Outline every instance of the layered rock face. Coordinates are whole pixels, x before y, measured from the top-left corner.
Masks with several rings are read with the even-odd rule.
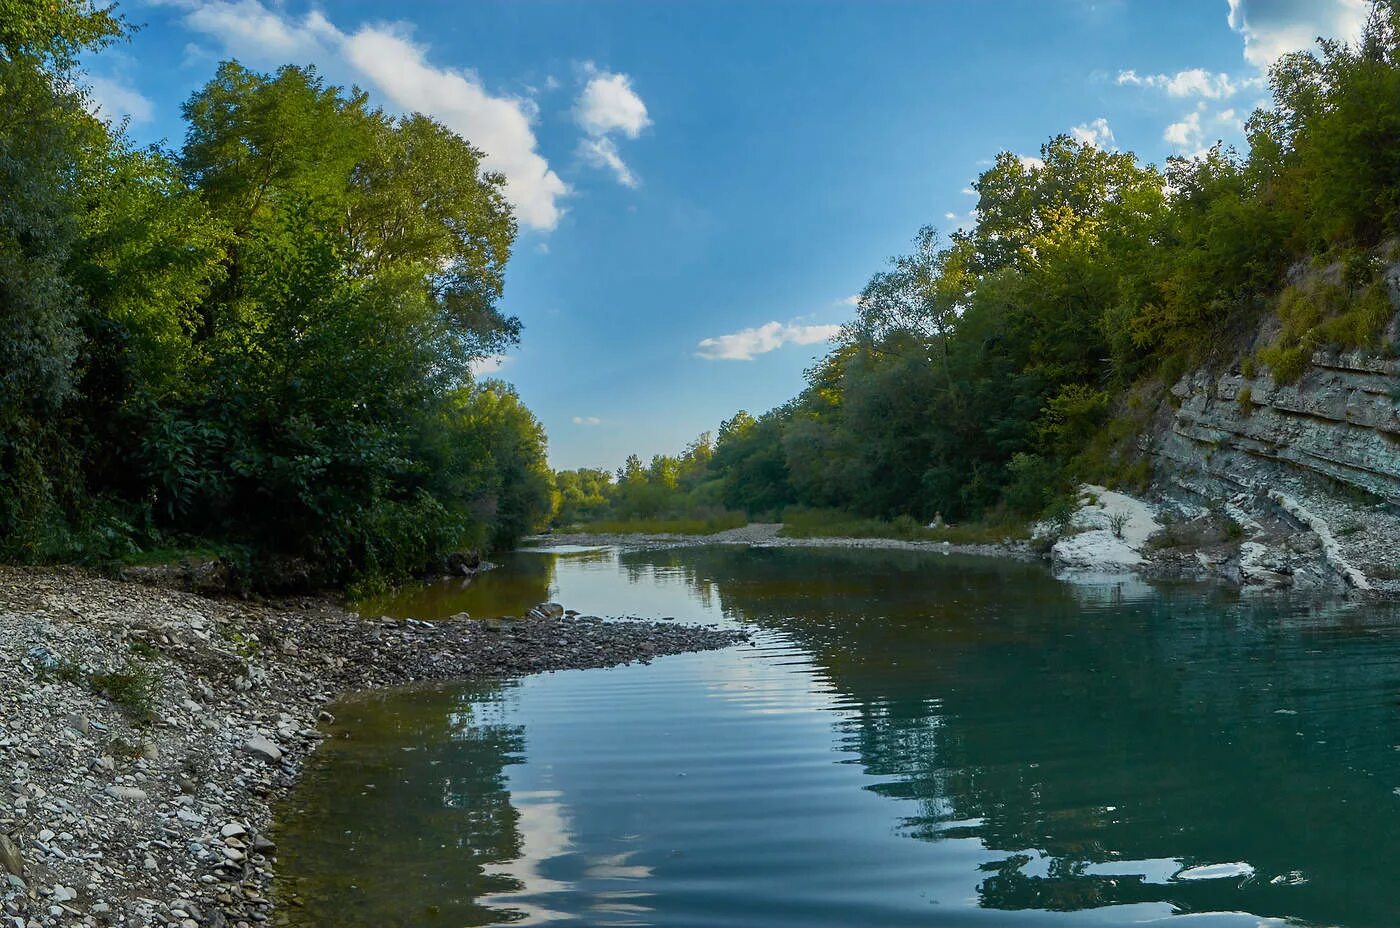
[[[1359,354],[1318,353],[1298,383],[1276,386],[1266,371],[1250,379],[1237,369],[1220,374],[1199,370],[1184,377],[1171,389],[1177,401],[1159,417],[1159,427],[1145,438],[1164,494],[1185,519],[1205,509],[1223,512],[1241,528],[1236,536],[1237,550],[1197,556],[1201,569],[1245,582],[1311,588],[1337,587],[1400,593],[1400,362]]]

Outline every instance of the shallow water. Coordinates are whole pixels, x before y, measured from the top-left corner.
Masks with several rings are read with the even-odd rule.
[[[516,682],[377,692],[340,703],[333,734],[282,815],[282,893],[304,904],[282,907],[282,919],[299,926],[459,926],[505,924],[720,926],[1127,926],[1397,926],[1400,907],[1400,613],[1371,606],[1243,598],[1218,588],[1060,584],[1037,565],[899,552],[705,549],[518,554],[478,583],[375,604],[376,614],[515,613],[548,597],[588,613],[747,623],[758,632],[752,646],[659,659],[650,665],[541,675]]]

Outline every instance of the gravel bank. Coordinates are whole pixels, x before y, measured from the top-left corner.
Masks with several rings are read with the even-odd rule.
[[[316,598],[264,606],[106,580],[75,570],[0,569],[0,927],[9,928],[68,925],[250,926],[268,920],[274,847],[266,836],[272,799],[289,786],[322,737],[316,727],[325,703],[348,690],[414,681],[606,666],[735,643],[743,635],[714,628],[564,615],[559,607],[538,608],[519,620],[367,621]]]
[[[634,549],[655,549],[717,545],[731,545],[773,548],[846,548],[925,551],[937,553],[1034,559],[1039,558],[1026,543],[1017,541],[994,544],[957,544],[933,541],[912,541],[883,538],[827,537],[792,538],[779,535],[782,523],[755,523],[708,535],[572,533],[561,533],[531,536],[525,542],[532,547],[555,547],[571,545],[594,546],[610,545]]]

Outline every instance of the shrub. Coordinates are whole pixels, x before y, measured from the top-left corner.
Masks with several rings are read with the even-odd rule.
[[[154,718],[155,702],[155,680],[148,669],[137,667],[126,666],[117,670],[91,673],[88,677],[88,686],[93,692],[104,696],[123,709],[135,722],[148,723]]]
[[[1295,383],[1306,370],[1311,358],[1311,353],[1300,346],[1284,347],[1274,345],[1261,350],[1259,354],[1259,360],[1270,369],[1274,382],[1279,385]]]
[[[1252,389],[1248,386],[1244,386],[1238,393],[1236,397],[1236,402],[1242,415],[1249,416],[1253,412]]]

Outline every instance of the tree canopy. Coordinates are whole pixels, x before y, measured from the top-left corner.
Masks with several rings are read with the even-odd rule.
[[[77,57],[125,36],[122,20],[79,1],[4,0],[0,24],[0,441],[0,554],[21,559],[100,558],[183,539],[230,544],[251,559],[294,559],[319,583],[403,575],[458,547],[508,544],[549,517],[553,502],[543,429],[508,386],[474,381],[471,364],[517,343],[521,324],[498,307],[516,227],[499,175],[483,170],[480,150],[421,113],[396,117],[372,106],[363,93],[328,85],[314,69],[287,67],[262,75],[229,61],[183,107],[188,132],[179,150],[141,149],[88,112]]]

